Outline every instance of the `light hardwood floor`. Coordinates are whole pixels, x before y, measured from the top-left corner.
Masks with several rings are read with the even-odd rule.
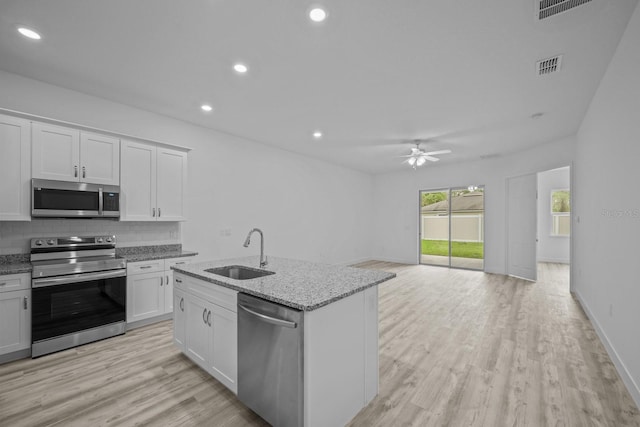
[[[398,278],[380,285],[380,393],[349,425],[355,426],[640,426],[640,415],[592,327],[577,302],[569,295],[567,266],[541,263],[537,283],[479,272],[433,267],[371,262],[359,266],[397,272]],[[125,335],[36,359],[22,360],[0,366],[0,426],[101,426],[124,425],[190,426],[260,426],[265,424],[232,394],[178,352],[171,342],[171,321],[133,330]]]

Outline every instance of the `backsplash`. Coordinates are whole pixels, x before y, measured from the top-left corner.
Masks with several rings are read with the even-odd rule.
[[[36,219],[29,222],[0,222],[0,255],[5,255],[19,253],[29,253],[29,240],[38,237],[55,237],[76,235],[83,236],[115,234],[117,238],[117,247],[152,245],[169,245],[181,243],[181,226],[179,222],[122,222],[109,220],[89,219]]]

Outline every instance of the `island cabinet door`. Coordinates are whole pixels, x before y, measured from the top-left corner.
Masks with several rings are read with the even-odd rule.
[[[212,355],[210,370],[213,376],[224,384],[235,393],[237,393],[237,313],[217,305],[212,305],[212,318],[213,336],[211,353]]]
[[[190,358],[204,369],[209,370],[212,336],[210,323],[211,319],[211,304],[199,298],[190,295],[185,299],[186,311],[186,354]]]
[[[180,289],[174,289],[173,294],[173,306],[175,307],[173,320],[174,336],[174,344],[184,353],[186,349],[186,300],[185,295]]]

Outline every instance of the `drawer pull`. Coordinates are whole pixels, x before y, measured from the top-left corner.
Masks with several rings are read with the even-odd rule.
[[[2,282],[1,284],[0,282],[0,286],[4,286],[8,283],[6,282]]]
[[[182,280],[177,278],[174,280],[178,283],[182,283]]]
[[[149,265],[148,265],[146,266],[141,266],[140,269],[148,269],[153,267]]]

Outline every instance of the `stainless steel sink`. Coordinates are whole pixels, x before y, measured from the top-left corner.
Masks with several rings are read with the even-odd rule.
[[[232,265],[230,266],[226,266],[214,268],[207,269],[203,271],[237,280],[246,280],[253,279],[270,275],[275,274],[274,272],[263,270],[237,265]]]

